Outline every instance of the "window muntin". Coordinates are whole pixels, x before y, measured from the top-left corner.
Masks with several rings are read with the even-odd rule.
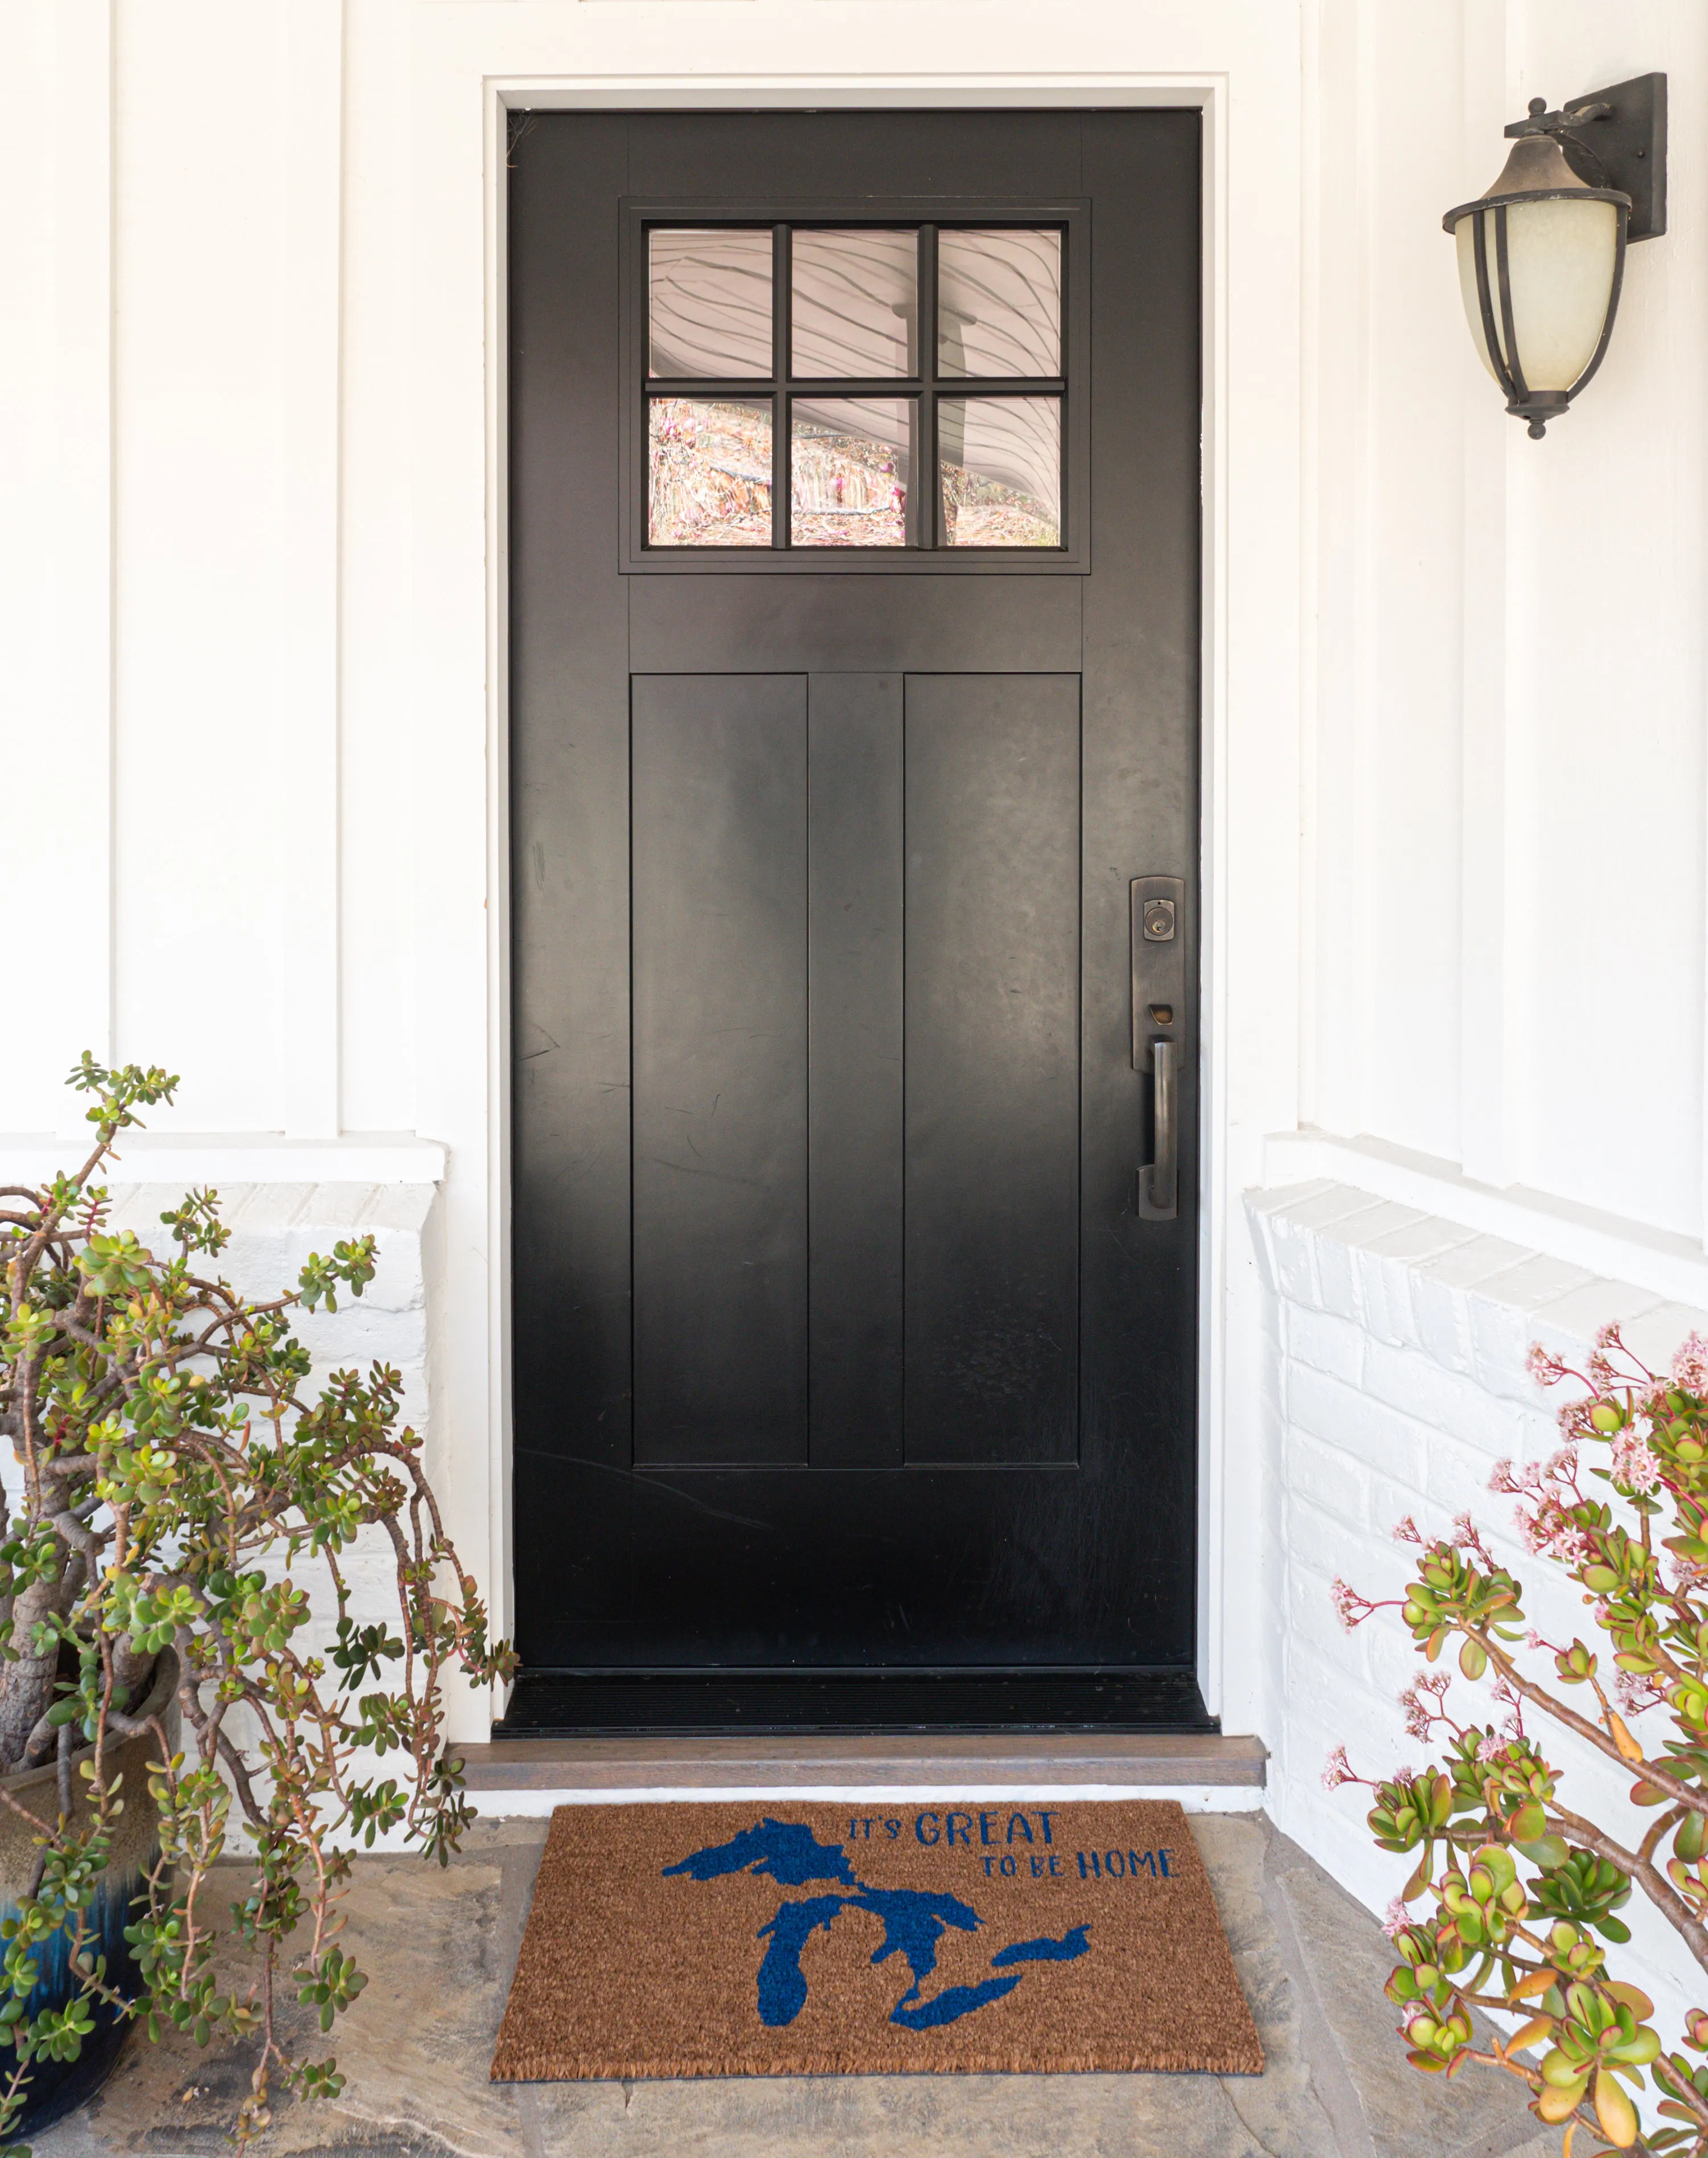
[[[885,558],[968,569],[992,556],[1042,566],[1084,566],[1084,529],[1070,547],[1064,467],[1071,461],[1082,503],[1087,451],[1082,403],[1070,444],[1066,414],[1074,348],[1066,326],[1067,240],[1077,213],[1069,208],[1060,222],[760,222],[767,213],[738,208],[730,223],[637,220],[646,267],[645,472],[638,478],[642,554],[662,565],[735,550],[756,566],[805,566],[837,550],[856,550],[873,569]],[[1084,338],[1083,292],[1072,337]]]

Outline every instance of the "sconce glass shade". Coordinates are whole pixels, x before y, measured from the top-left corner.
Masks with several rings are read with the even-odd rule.
[[[1613,189],[1591,188],[1575,174],[1553,137],[1535,133],[1517,140],[1504,169],[1485,197],[1449,211],[1443,225],[1455,236],[1462,294],[1474,343],[1485,367],[1507,395],[1509,411],[1528,421],[1530,434],[1537,438],[1598,368],[1610,336],[1622,281],[1630,198]]]

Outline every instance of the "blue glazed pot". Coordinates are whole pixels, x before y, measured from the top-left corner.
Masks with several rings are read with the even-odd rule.
[[[122,1996],[134,2000],[141,1991],[140,1973],[123,1930],[132,1920],[132,1904],[158,1852],[157,1820],[147,1780],[147,1766],[158,1757],[157,1742],[151,1736],[109,1743],[104,1753],[106,1778],[121,1773],[123,1807],[115,1833],[110,1863],[98,1887],[91,1912],[92,1943],[106,1955],[107,1980]],[[27,2140],[92,2097],[110,2074],[128,2031],[130,2018],[105,2003],[95,2010],[95,2026],[74,2061],[39,2060],[31,2066],[25,2106],[12,2131],[14,2139]],[[8,1806],[0,1807],[0,1916],[14,1917],[33,1877],[39,1852],[29,1825]],[[26,2006],[28,2017],[68,2001],[78,1990],[70,1970],[70,1942],[63,1930],[49,1939],[41,1956],[39,1977]],[[158,1718],[175,1748],[178,1732],[177,1654],[168,1649],[158,1660],[148,1695],[137,1714]],[[57,1767],[53,1764],[4,1779],[5,1791],[38,1818],[51,1823],[58,1817]],[[0,2077],[9,2077],[15,2058],[8,2047],[0,2047]],[[74,1781],[80,1814],[85,1779]],[[86,1748],[73,1761],[89,1758]]]

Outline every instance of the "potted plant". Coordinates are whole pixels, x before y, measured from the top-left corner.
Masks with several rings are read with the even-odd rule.
[[[1708,1343],[1691,1335],[1665,1375],[1649,1370],[1608,1327],[1582,1373],[1535,1349],[1530,1368],[1542,1383],[1579,1382],[1561,1414],[1564,1444],[1545,1462],[1498,1464],[1490,1487],[1513,1498],[1525,1546],[1575,1583],[1599,1639],[1551,1638],[1525,1618],[1520,1582],[1494,1557],[1468,1514],[1445,1536],[1426,1541],[1408,1517],[1394,1534],[1416,1548],[1416,1576],[1401,1598],[1382,1606],[1337,1581],[1334,1598],[1348,1629],[1394,1607],[1431,1667],[1455,1644],[1462,1677],[1490,1684],[1493,1704],[1462,1719],[1448,1706],[1452,1673],[1431,1668],[1401,1697],[1411,1735],[1441,1748],[1440,1761],[1373,1783],[1369,1825],[1380,1847],[1407,1856],[1411,1876],[1390,1910],[1387,1928],[1400,1959],[1386,1985],[1415,2068],[1451,2077],[1477,2062],[1525,2083],[1539,2119],[1598,2145],[1683,2158],[1708,2155],[1708,2010],[1690,2009],[1669,2051],[1643,1989],[1618,1976],[1610,1954],[1632,1939],[1621,1912],[1639,1892],[1708,1974]],[[1568,1732],[1628,1777],[1633,1820],[1609,1827],[1567,1802],[1541,1731]],[[1339,1748],[1324,1778],[1331,1789],[1357,1779]],[[1643,1727],[1649,1714],[1664,1723],[1658,1742]]]
[[[252,2042],[256,2065],[234,2131],[240,2147],[267,2126],[273,2092],[331,2095],[342,2087],[333,2060],[292,2057],[281,2042],[275,2011],[286,1981],[328,2031],[364,1983],[341,1937],[340,1897],[353,1845],[394,1830],[446,1862],[471,1814],[443,1734],[442,1679],[453,1667],[486,1682],[514,1667],[508,1647],[488,1643],[483,1605],[445,1535],[414,1432],[399,1425],[400,1378],[385,1367],[333,1372],[317,1391],[291,1314],[359,1294],[375,1271],[371,1236],[311,1257],[294,1288],[263,1303],[241,1296],[209,1269],[228,1238],[212,1190],[194,1190],[162,1218],[163,1257],[111,1223],[101,1173],[121,1133],[178,1084],[159,1068],[105,1070],[85,1054],[70,1083],[92,1096],[93,1147],[82,1167],[39,1190],[0,1189],[0,1262],[6,1293],[0,1350],[0,1425],[13,1455],[0,1561],[0,2145],[48,2124],[96,2087],[132,2022]],[[229,1916],[255,1954],[253,1985],[221,1992],[214,1966],[220,1923],[209,1869],[235,1854],[246,1861],[245,1887]],[[363,1536],[383,1538],[395,1579],[383,1618],[353,1611],[344,1566]]]

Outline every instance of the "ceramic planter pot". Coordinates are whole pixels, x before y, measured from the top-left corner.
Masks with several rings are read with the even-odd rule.
[[[110,1863],[96,1890],[92,1913],[92,1943],[106,1955],[108,1980],[121,1994],[132,1998],[142,1990],[135,1957],[123,1934],[145,1871],[157,1854],[157,1818],[147,1779],[147,1764],[158,1754],[152,1735],[111,1742],[105,1751],[107,1777],[123,1775],[123,1810],[116,1827]],[[104,2006],[95,2008],[95,2026],[75,2061],[38,2060],[32,2067],[25,2109],[13,2129],[13,2137],[27,2140],[90,2098],[111,2072],[129,2024],[118,2011]],[[32,1882],[39,1855],[32,1828],[8,1806],[0,1805],[0,1916],[13,1917]],[[26,2012],[32,2016],[68,2001],[77,1990],[69,1969],[70,1942],[62,1931],[48,1942]],[[57,1768],[53,1763],[3,1779],[3,1789],[38,1818],[51,1823],[58,1817]],[[178,1729],[177,1653],[163,1651],[140,1714],[158,1717],[175,1749]],[[85,1813],[85,1779],[74,1779],[80,1816]],[[0,2051],[0,2075],[9,2074],[14,2057],[8,2048]],[[73,1760],[89,1758],[86,1747]]]

